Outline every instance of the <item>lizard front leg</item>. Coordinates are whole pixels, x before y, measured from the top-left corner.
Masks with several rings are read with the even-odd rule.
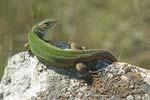
[[[25,43],[24,45],[25,49],[30,50],[31,50],[29,43]]]
[[[30,51],[31,50],[30,45],[29,43],[25,43],[24,45],[25,49]],[[42,40],[48,43],[52,44],[52,41],[47,40],[46,41],[43,37]]]

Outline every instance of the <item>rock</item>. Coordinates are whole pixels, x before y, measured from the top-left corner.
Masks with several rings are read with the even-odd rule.
[[[124,75],[122,75],[121,77],[120,75],[121,80],[126,81],[129,79]]]
[[[112,100],[124,99],[131,100],[137,99],[149,100],[150,98],[150,70],[143,69],[126,63],[121,63],[117,62],[112,64],[110,64],[104,61],[100,60],[97,62],[99,63],[97,67],[96,75],[93,75],[89,73],[87,76],[82,77],[78,75],[79,73],[73,68],[64,69],[46,65],[42,63],[34,56],[31,53],[27,52],[22,52],[18,54],[17,54],[9,59],[7,66],[5,67],[5,71],[2,79],[0,85],[0,100],[85,100],[89,99],[100,100],[107,100],[105,99]],[[98,68],[102,68],[103,69],[98,69]]]
[[[129,95],[129,97],[128,95],[126,99],[129,100],[134,100],[134,97],[131,95]]]

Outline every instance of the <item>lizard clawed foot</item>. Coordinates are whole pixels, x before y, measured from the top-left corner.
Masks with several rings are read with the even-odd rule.
[[[95,70],[93,70],[89,69],[87,65],[83,63],[77,63],[75,67],[77,71],[81,74],[86,74],[84,73],[89,72],[90,75],[95,77],[98,76],[99,76],[99,72],[103,71],[103,69]]]

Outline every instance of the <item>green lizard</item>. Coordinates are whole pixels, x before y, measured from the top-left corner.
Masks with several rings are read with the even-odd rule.
[[[94,49],[76,50],[69,50],[61,49],[57,47],[50,43],[46,43],[48,42],[43,39],[43,38],[46,33],[56,24],[56,20],[50,19],[46,19],[42,21],[34,26],[30,32],[29,31],[28,38],[29,46],[33,54],[39,58],[41,60],[51,65],[61,67],[65,67],[74,66],[79,63],[86,63],[90,62],[94,60],[103,59],[107,59],[113,62],[117,62],[117,60],[112,54],[107,51],[102,50],[98,49]]]

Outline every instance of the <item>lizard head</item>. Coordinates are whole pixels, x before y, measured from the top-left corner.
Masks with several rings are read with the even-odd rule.
[[[50,30],[48,29],[50,29],[55,26],[55,25],[57,21],[54,19],[46,19],[40,22],[32,28],[32,32],[33,30],[38,36],[43,37],[45,34],[46,33]]]

